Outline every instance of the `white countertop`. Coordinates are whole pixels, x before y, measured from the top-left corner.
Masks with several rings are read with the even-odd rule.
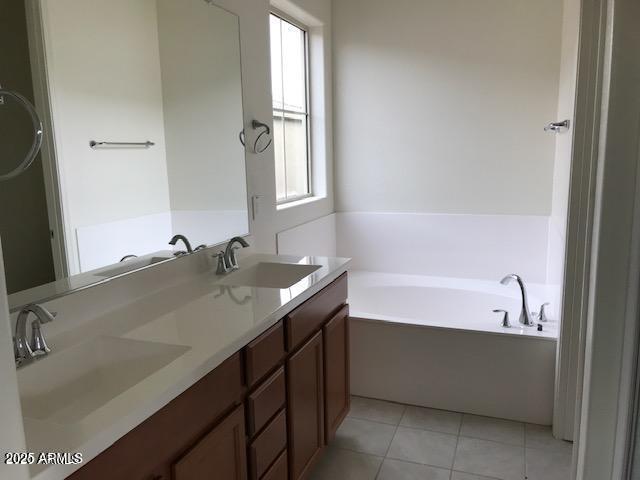
[[[77,347],[80,342],[89,342],[105,336],[182,346],[184,351],[177,358],[114,398],[107,398],[101,407],[73,423],[24,418],[28,452],[82,452],[86,463],[171,401],[272,325],[346,271],[349,259],[324,257],[295,257],[257,254],[241,259],[241,268],[260,262],[295,263],[322,266],[317,270],[288,289],[245,287],[224,287],[218,284],[222,277],[210,272],[143,298],[125,307],[93,319],[78,327],[50,339],[52,353],[39,362],[51,361],[57,355],[63,356],[66,349]],[[46,465],[31,465],[32,477],[39,480],[60,480],[82,466]],[[38,363],[20,369],[23,374]]]

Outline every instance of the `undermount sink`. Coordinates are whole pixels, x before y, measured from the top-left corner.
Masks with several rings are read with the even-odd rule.
[[[123,274],[135,270],[139,269],[164,261],[171,259],[173,257],[157,256],[153,256],[151,257],[126,260],[111,268],[102,269],[94,274],[94,276],[107,277],[111,277]]]
[[[76,423],[124,392],[185,353],[190,347],[110,337],[99,337],[94,340],[86,342],[43,358],[18,370],[18,383],[24,417],[64,424]]]
[[[225,285],[257,287],[282,289],[290,287],[317,270],[322,267],[316,265],[307,265],[283,263],[260,262],[230,274],[218,283]]]

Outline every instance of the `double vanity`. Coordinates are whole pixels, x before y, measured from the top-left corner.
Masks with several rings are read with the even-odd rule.
[[[52,353],[17,370],[28,451],[82,452],[85,461],[79,465],[32,465],[34,479],[130,479],[134,480],[241,479],[295,480],[305,478],[349,410],[349,346],[346,259],[322,257],[292,257],[256,254],[241,257],[239,269],[225,275],[215,274],[215,258],[207,251],[195,254],[211,264],[207,271],[54,335],[48,338]],[[64,322],[64,312],[60,312],[55,323]]]
[[[14,331],[18,383],[28,452],[82,453],[83,463],[74,465],[31,464],[31,476],[37,480],[86,479],[150,480],[169,479],[304,479],[349,408],[346,259],[252,254],[232,247],[245,244],[262,198],[247,190],[246,158],[268,153],[245,150],[244,145],[273,140],[243,108],[240,17],[208,0],[120,2],[37,0],[25,3],[24,39],[28,36],[36,107],[43,117],[45,146],[41,154],[47,182],[25,196],[47,199],[42,208],[44,231],[28,235],[43,240],[25,254],[23,219],[11,212],[17,223],[0,232],[5,241],[4,258],[13,260],[6,276]],[[213,247],[232,238],[224,253]],[[87,52],[99,60],[87,68]]]

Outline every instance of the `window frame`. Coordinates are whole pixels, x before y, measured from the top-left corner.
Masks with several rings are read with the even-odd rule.
[[[312,120],[311,105],[310,56],[310,43],[309,39],[310,35],[310,28],[294,18],[275,8],[271,7],[269,14],[278,18],[282,21],[286,22],[301,30],[304,35],[304,61],[305,83],[305,110],[303,113],[283,108],[274,108],[272,99],[271,105],[273,118],[275,119],[275,113],[281,113],[284,120],[286,114],[295,115],[304,115],[306,118],[306,141],[307,181],[307,188],[308,192],[305,194],[288,197],[278,200],[276,191],[276,206],[281,207],[286,206],[292,203],[314,197],[313,185],[312,138],[311,118]],[[286,158],[285,160],[285,170],[286,168]],[[286,172],[285,174],[285,183],[286,181]]]

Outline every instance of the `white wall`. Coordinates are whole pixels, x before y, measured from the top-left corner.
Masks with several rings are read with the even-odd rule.
[[[353,258],[352,269],[397,273],[466,278],[493,279],[499,281],[503,276],[514,272],[522,275],[526,282],[545,283],[546,273],[548,218],[541,216],[489,215],[466,215],[354,212],[336,214],[337,256]]]
[[[547,239],[550,219],[543,216],[419,214],[410,213],[339,212],[278,233],[278,253],[297,255],[326,255],[352,258],[351,269],[407,274],[500,280],[506,274],[516,272],[523,276],[526,282],[544,284],[546,280]],[[553,318],[557,318],[557,298],[553,297],[550,311]]]
[[[309,255],[324,256],[337,256],[337,235],[336,214],[331,214],[284,231],[277,234],[277,253],[283,255],[298,255],[305,256]]]
[[[573,140],[572,131],[560,133],[556,136],[555,159],[553,176],[552,201],[549,238],[548,277],[547,281],[551,284],[561,285],[563,281],[569,193]],[[556,117],[558,121],[569,119],[573,128],[574,121],[579,29],[580,0],[563,0],[563,7],[561,56],[559,92],[557,113]]]
[[[554,145],[554,136],[543,133],[543,126],[556,117],[557,107],[562,8],[559,0],[342,0],[334,2],[333,18],[335,77],[336,199],[338,211],[402,211],[407,212],[548,215],[551,209]]]

